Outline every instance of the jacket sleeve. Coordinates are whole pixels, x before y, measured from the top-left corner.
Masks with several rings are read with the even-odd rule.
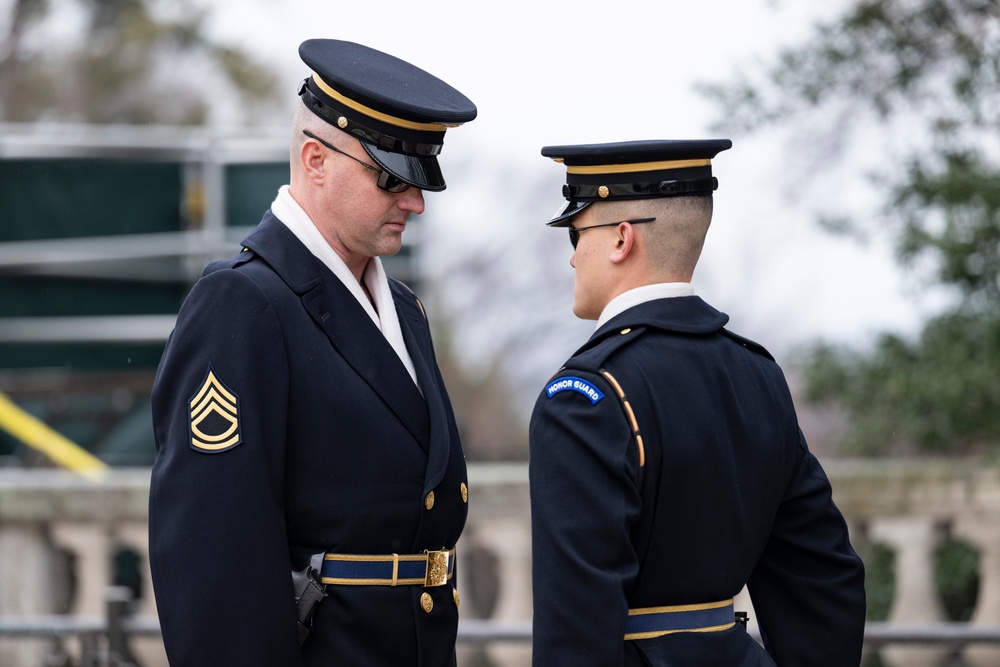
[[[172,667],[215,665],[300,665],[283,504],[283,480],[288,373],[282,331],[270,303],[256,283],[238,271],[222,269],[206,275],[196,284],[182,308],[158,370],[153,393],[153,415],[157,454],[152,473],[150,499],[150,566],[165,647]]]
[[[766,648],[778,665],[808,665],[816,667],[857,667],[861,659],[866,609],[863,564],[850,544],[845,521],[832,499],[830,483],[818,460],[810,453],[800,432],[801,458],[780,506],[765,551],[747,583]]]
[[[540,667],[612,667],[623,664],[625,626],[627,615],[626,587],[638,574],[638,560],[629,540],[629,530],[639,515],[639,495],[635,483],[638,460],[629,425],[614,392],[602,378],[588,372],[564,371],[551,381],[536,402],[529,429],[530,455],[529,464],[533,565],[533,664]],[[596,401],[593,389],[603,395]]]

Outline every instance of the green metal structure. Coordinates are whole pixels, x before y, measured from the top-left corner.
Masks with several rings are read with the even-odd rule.
[[[0,389],[22,409],[112,466],[151,465],[153,454],[149,393],[158,360],[182,301],[207,262],[237,253],[240,241],[258,221],[288,177],[288,141],[286,131],[232,132],[157,127],[0,125]],[[8,465],[50,465],[45,459],[0,425],[0,463]],[[385,259],[388,272],[413,283],[413,237],[410,232],[401,254]]]

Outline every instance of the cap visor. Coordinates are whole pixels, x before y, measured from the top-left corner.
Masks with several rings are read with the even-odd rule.
[[[582,202],[570,201],[563,205],[557,210],[553,218],[549,220],[546,224],[552,227],[565,227],[570,225],[573,217],[581,212],[593,202]]]
[[[423,190],[434,191],[442,191],[447,187],[436,156],[414,156],[382,150],[364,141],[360,141],[362,145],[370,157],[383,169],[412,186]]]

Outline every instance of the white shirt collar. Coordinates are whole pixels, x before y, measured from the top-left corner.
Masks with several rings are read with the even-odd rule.
[[[695,294],[693,287],[690,283],[682,282],[660,283],[641,286],[627,291],[617,296],[606,305],[597,322],[596,328],[599,328],[615,316],[634,306],[657,299],[690,296]]]
[[[376,256],[370,259],[362,276],[375,304],[374,308],[361,286],[343,260],[331,247],[308,215],[288,192],[288,186],[283,184],[271,206],[272,213],[345,285],[382,333],[400,358],[415,383],[419,387],[414,365],[406,347],[386,274],[380,259]]]

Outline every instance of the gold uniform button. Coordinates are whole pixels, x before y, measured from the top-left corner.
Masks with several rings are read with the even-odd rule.
[[[435,500],[434,491],[430,491],[425,498],[424,503],[426,509],[430,510],[433,508]]]
[[[620,331],[621,336],[622,335],[625,335],[631,332],[631,328],[626,328]]]
[[[457,589],[453,589],[453,598],[456,608],[460,607],[461,601],[459,593]]]
[[[467,485],[463,482],[460,487],[461,496],[464,503],[468,503],[468,489]]]
[[[425,592],[421,595],[420,602],[421,607],[426,613],[430,613],[432,611],[434,604],[432,598],[430,594]]]

